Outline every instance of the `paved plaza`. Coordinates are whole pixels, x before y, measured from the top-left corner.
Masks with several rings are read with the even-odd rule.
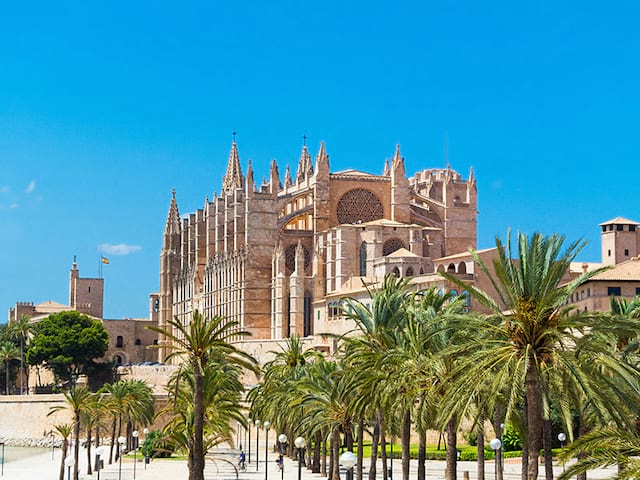
[[[237,462],[238,450],[219,448],[214,451],[213,459],[207,462],[204,478],[211,480],[298,480],[298,463],[286,458],[284,472],[278,472],[274,454],[269,452],[268,473],[264,469],[264,455],[257,471],[254,454],[246,471],[236,473],[234,466]],[[58,480],[61,452],[57,449],[52,457],[51,451],[39,453],[35,455],[16,460],[7,457],[4,467],[4,475],[1,480]],[[188,478],[186,460],[156,459],[146,466],[140,457],[135,466],[135,480],[179,480]],[[134,480],[134,459],[124,458],[121,465],[117,463],[106,465],[100,472],[100,480]],[[444,462],[430,460],[427,464],[427,479],[432,480],[444,480]],[[476,479],[476,462],[458,462],[458,478],[463,479],[465,471],[469,472],[470,480]],[[505,480],[520,480],[520,465],[508,463],[505,467]],[[590,472],[588,476],[590,480],[611,478],[615,473],[615,469],[609,469]],[[86,454],[80,454],[81,480],[97,480],[98,476],[95,471],[92,475],[86,475]],[[302,480],[319,480],[324,477],[314,474],[302,467]],[[393,475],[396,480],[401,480],[401,463],[396,459],[393,464]],[[486,480],[494,480],[493,462],[486,462]],[[414,480],[417,476],[417,463],[412,460],[410,478]],[[541,464],[539,479],[544,479],[544,470]],[[563,467],[555,466],[556,473],[560,473]],[[379,467],[379,478],[382,479],[382,471]],[[68,478],[65,470],[65,480]],[[343,472],[340,478],[345,478]]]

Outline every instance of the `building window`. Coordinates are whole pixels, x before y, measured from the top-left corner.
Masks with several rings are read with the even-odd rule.
[[[366,276],[367,272],[366,264],[367,262],[367,246],[366,242],[362,242],[360,246],[359,257],[359,275],[362,276]]]
[[[616,231],[623,231],[623,228],[624,226],[620,224],[617,224],[616,227]]]
[[[629,256],[629,250],[627,249],[624,250],[624,255],[627,256]]]
[[[608,253],[609,258],[611,255],[611,251],[609,248]]]
[[[91,287],[89,285],[88,289],[88,293],[92,292],[91,291]]]
[[[636,287],[635,290],[635,294],[636,296],[640,296],[640,287]]]
[[[629,225],[629,231],[631,232],[635,232],[636,230],[636,226],[634,225]]]
[[[608,290],[608,296],[621,296],[621,287],[608,287],[607,292]]]
[[[407,277],[412,277],[414,274],[413,268],[412,267],[408,267],[406,270],[405,275]]]
[[[155,299],[154,300],[154,312],[157,313],[159,312],[159,299],[157,298]]]
[[[400,278],[400,272],[398,268],[399,267],[394,267],[394,268],[391,273],[396,277]]]
[[[602,232],[606,232],[607,228],[606,224],[605,226],[604,224],[602,227]]]
[[[136,346],[140,346],[141,344],[141,338],[140,340],[139,338],[135,340],[135,344]]]
[[[116,347],[118,348],[122,348],[123,346],[123,336],[118,335],[116,341]]]
[[[156,339],[153,340],[153,345],[158,345],[158,340]]]

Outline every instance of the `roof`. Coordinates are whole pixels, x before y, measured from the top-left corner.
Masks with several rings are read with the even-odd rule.
[[[592,277],[591,281],[640,281],[640,257],[634,257],[630,260],[616,265],[611,268]]]
[[[612,224],[640,225],[638,222],[624,218],[625,217],[615,217],[615,218],[599,224],[599,226],[602,226]]]
[[[471,259],[471,255],[469,251],[464,252],[435,259],[436,262],[452,260],[457,259],[467,258]],[[489,252],[493,250],[497,250],[497,247],[494,247],[475,251],[476,254],[480,254]]]
[[[397,250],[386,256],[389,257],[419,257],[419,256],[415,254],[404,248],[401,248]]]
[[[35,305],[35,311],[41,313],[55,313],[63,311],[71,310],[71,307],[49,300],[48,301]]]
[[[353,169],[345,169],[347,170],[342,170],[337,172],[333,172],[333,174],[338,175],[352,175],[373,176],[380,176],[378,175],[377,175]]]
[[[571,262],[569,269],[570,273],[574,273],[581,274],[585,272],[589,272],[594,270],[603,266],[603,263],[591,262]]]

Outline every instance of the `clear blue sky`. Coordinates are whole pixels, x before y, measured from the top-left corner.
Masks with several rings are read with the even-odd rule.
[[[197,209],[220,188],[234,129],[244,169],[251,158],[258,182],[267,174],[271,158],[295,168],[305,132],[314,157],[320,141],[325,139],[333,170],[356,168],[379,173],[399,142],[410,173],[423,168],[444,166],[444,136],[448,130],[450,164],[466,177],[471,166],[475,167],[479,194],[479,248],[492,246],[495,235],[505,236],[507,229],[565,233],[570,240],[582,237],[590,242],[579,258],[590,261],[600,260],[598,223],[619,215],[640,221],[638,176],[640,91],[640,3],[628,0],[610,3],[577,1],[489,2],[443,0],[438,2],[259,1],[197,2],[5,2],[0,19],[0,305],[5,309],[17,301],[68,301],[68,270],[76,254],[82,276],[97,276],[99,246],[105,244],[112,264],[105,266],[107,318],[147,316],[149,292],[157,291],[161,238],[172,188],[176,188],[181,214]]]

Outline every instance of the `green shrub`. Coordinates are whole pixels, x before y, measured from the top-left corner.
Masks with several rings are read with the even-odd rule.
[[[167,458],[171,456],[172,452],[171,448],[164,442],[162,440],[163,435],[161,431],[150,431],[146,436],[142,444],[141,450],[144,457],[159,458]]]

